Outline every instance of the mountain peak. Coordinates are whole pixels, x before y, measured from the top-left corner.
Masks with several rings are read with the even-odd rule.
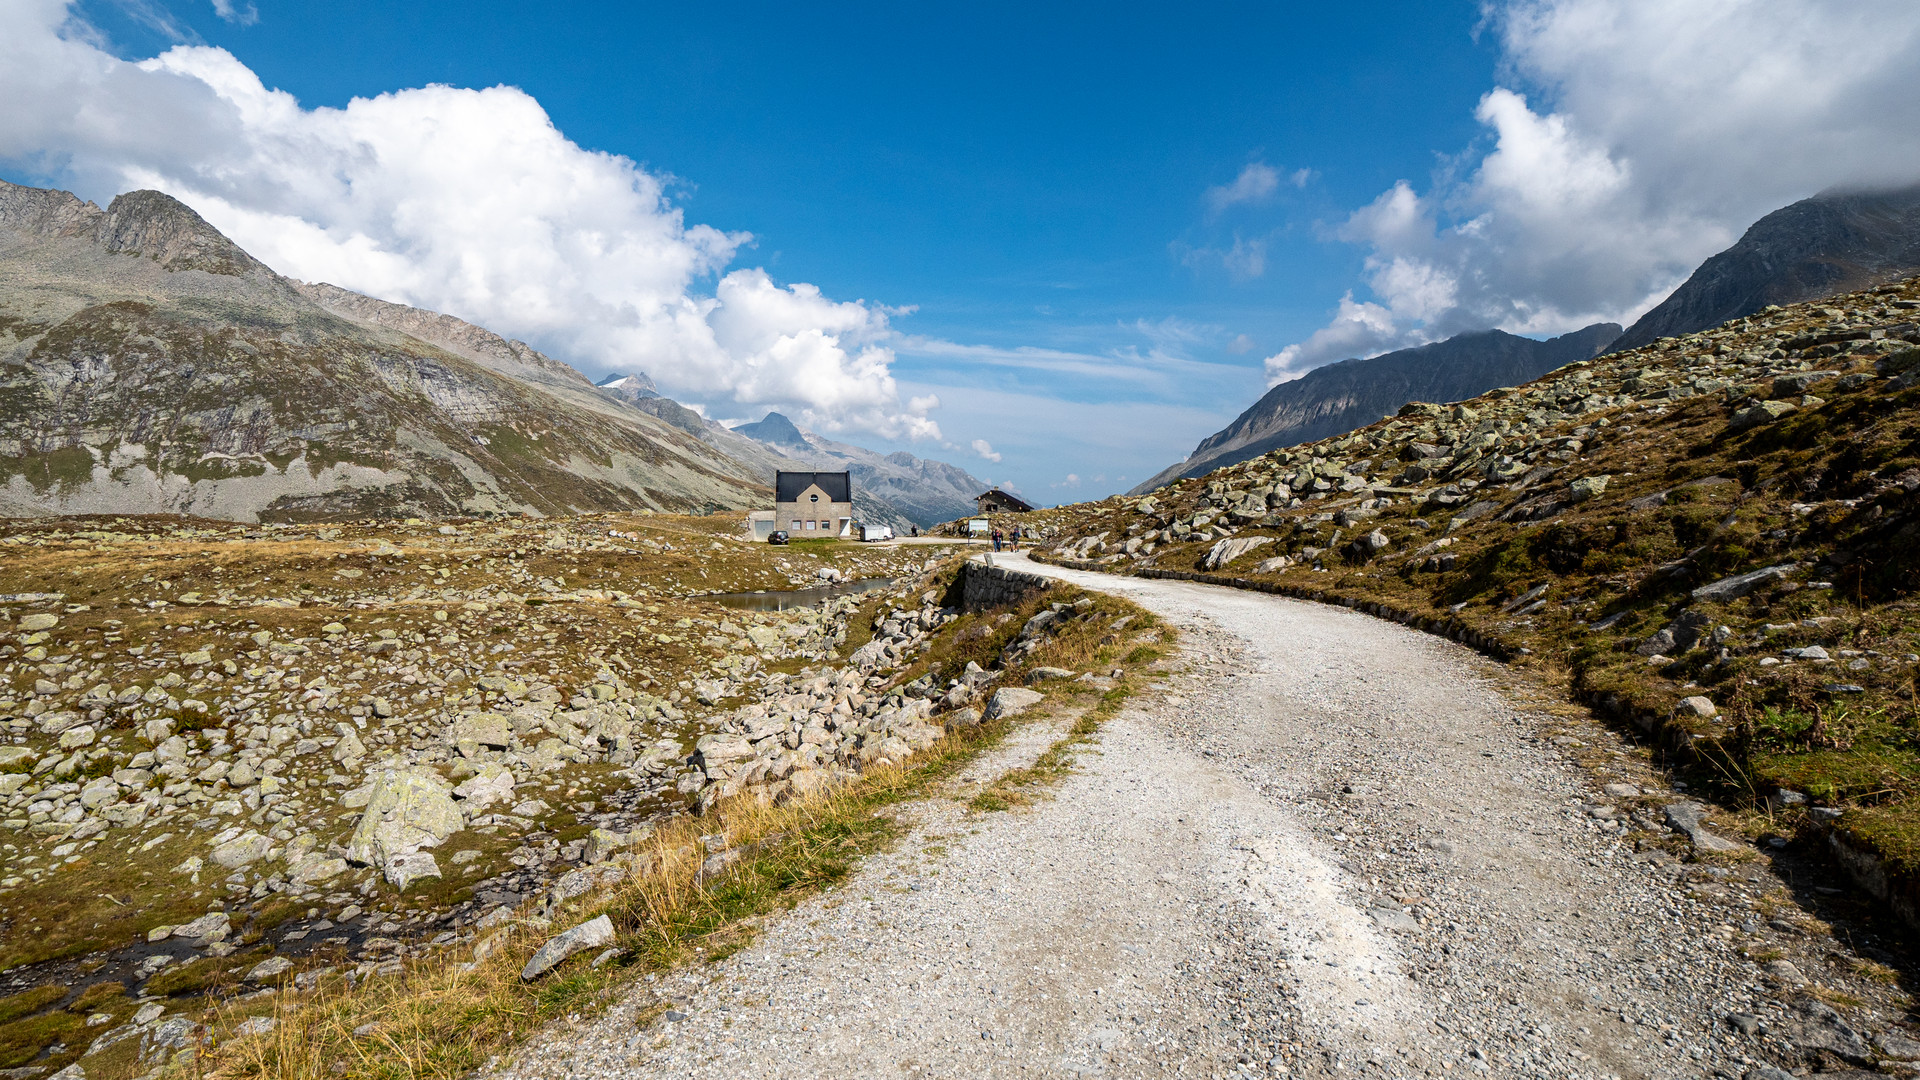
[[[803,433],[785,416],[777,412],[769,412],[761,421],[737,426],[731,430],[761,442],[781,446],[805,448],[810,446]]]
[[[107,252],[149,258],[168,271],[198,270],[237,278],[251,271],[272,272],[230,240],[189,207],[164,193],[146,189],[116,196],[106,211],[65,191],[25,187],[0,181],[0,228],[48,239],[78,239],[91,241]]]
[[[659,397],[657,385],[645,372],[631,374],[625,373],[612,373],[595,385],[598,389],[615,394],[630,401],[636,401]]]
[[[115,197],[100,221],[95,236],[107,251],[151,258],[168,271],[197,270],[238,277],[252,270],[270,271],[186,205],[159,191],[141,190]]]
[[[105,213],[95,204],[62,190],[34,188],[0,181],[0,229],[43,238],[77,237],[91,239],[100,219]]]
[[[1769,213],[1750,226],[1735,245],[1707,259],[1680,287],[1644,315],[1611,346],[1610,352],[1626,351],[1665,337],[1681,336],[1759,312],[1770,305],[1790,305],[1897,280],[1920,269],[1920,185],[1881,191],[1829,190]]]

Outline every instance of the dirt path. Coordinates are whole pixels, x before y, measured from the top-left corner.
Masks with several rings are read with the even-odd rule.
[[[509,1071],[518,1076],[858,1077],[1472,1075],[1583,1077],[1745,1076],[1775,1048],[1727,1023],[1732,1013],[1776,1017],[1781,1007],[1756,964],[1733,953],[1726,912],[1674,889],[1671,869],[1633,857],[1617,823],[1586,812],[1598,793],[1491,683],[1497,669],[1457,646],[1340,609],[1184,583],[1122,579],[1035,566],[1035,570],[1127,596],[1182,626],[1190,673],[1109,723],[1081,768],[1034,808],[971,814],[954,798],[918,805],[914,838],[868,864],[844,887],[802,906],[726,962],[649,987],[601,1020],[536,1041]],[[977,768],[980,780],[1039,751],[1046,732],[1020,739]],[[636,1029],[633,1011],[656,994],[676,1003],[667,1019]],[[1729,884],[1767,890],[1761,871],[1732,870]]]

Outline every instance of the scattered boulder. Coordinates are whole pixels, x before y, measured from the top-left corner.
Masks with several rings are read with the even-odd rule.
[[[1747,595],[1760,586],[1783,579],[1799,567],[1794,563],[1778,565],[1723,579],[1693,590],[1691,596],[1696,601],[1727,602]]]
[[[403,890],[412,882],[426,877],[441,878],[442,874],[433,855],[425,851],[396,853],[387,858],[382,868],[385,878],[397,888]]]
[[[506,749],[511,745],[513,734],[512,724],[509,718],[494,714],[475,714],[461,718],[450,726],[449,737],[456,746],[463,743],[493,749]]]
[[[1577,504],[1586,502],[1604,493],[1611,479],[1611,475],[1597,475],[1576,479],[1569,485],[1568,497],[1571,502]]]
[[[1240,557],[1262,546],[1273,542],[1273,537],[1235,537],[1221,540],[1214,544],[1202,562],[1202,568],[1209,571],[1223,567]]]
[[[424,769],[385,769],[373,779],[366,807],[347,846],[347,857],[357,863],[386,867],[391,859],[442,843],[464,826],[465,819],[447,784],[436,774]]]
[[[190,922],[172,928],[171,937],[193,940],[197,943],[206,944],[225,940],[231,931],[231,919],[225,912],[215,911],[202,916]]]
[[[524,981],[531,981],[540,977],[577,952],[610,944],[615,936],[613,925],[607,915],[601,915],[555,936],[542,945],[524,967],[521,976]]]
[[[227,869],[235,869],[249,865],[265,857],[273,845],[270,838],[254,831],[248,831],[215,847],[209,856],[213,862]]]
[[[1024,680],[1029,686],[1041,682],[1061,679],[1072,678],[1076,673],[1069,669],[1046,666],[1041,666],[1030,669],[1027,673]]]
[[[1740,850],[1742,845],[1709,832],[1704,826],[1705,808],[1698,803],[1688,802],[1677,802],[1666,807],[1665,814],[1667,824],[1673,829],[1688,836],[1698,851],[1723,853]]]
[[[1678,704],[1678,710],[1700,718],[1711,718],[1717,715],[1717,708],[1711,700],[1703,696],[1696,696],[1684,697]]]
[[[637,837],[633,834],[622,833],[596,827],[589,833],[583,854],[586,861],[591,864],[600,863],[629,848]]]
[[[245,978],[249,981],[259,982],[266,981],[285,973],[292,968],[293,963],[289,958],[282,956],[273,956],[259,963],[247,972]]]
[[[509,801],[514,793],[515,781],[511,770],[501,764],[491,762],[481,766],[476,774],[464,780],[453,789],[453,796],[463,801],[464,809],[477,812],[495,804]]]
[[[1788,402],[1771,400],[1756,403],[1735,412],[1730,419],[1726,429],[1727,435],[1738,434],[1756,427],[1772,423],[1785,416],[1797,411],[1797,407]]]
[[[347,865],[346,860],[314,852],[309,852],[299,857],[289,868],[288,875],[290,881],[301,884],[309,884],[328,880],[346,871]]]
[[[1003,687],[995,693],[989,701],[983,718],[989,722],[1006,717],[1017,716],[1042,700],[1045,696],[1036,691],[1017,687]]]

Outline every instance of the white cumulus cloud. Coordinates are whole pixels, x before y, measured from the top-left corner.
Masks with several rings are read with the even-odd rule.
[[[1298,378],[1310,370],[1334,358],[1374,354],[1400,337],[1389,310],[1375,303],[1355,301],[1349,291],[1340,301],[1337,314],[1329,325],[1318,330],[1305,342],[1287,346],[1264,362],[1270,386]]]
[[[990,443],[984,439],[974,439],[971,444],[972,450],[982,458],[997,464],[1002,461],[1003,455],[994,451]]]
[[[343,108],[306,108],[290,95],[269,87],[225,49],[182,45],[141,63],[123,62],[105,51],[64,0],[0,0],[0,159],[66,180],[92,197],[147,186],[181,197],[244,247],[281,272],[449,313],[533,343],[588,370],[647,370],[667,391],[789,411],[814,430],[865,430],[891,438],[939,438],[928,402],[899,403],[887,310],[862,301],[833,301],[808,284],[782,285],[757,268],[728,269],[750,236],[686,222],[663,177],[624,157],[584,148],[565,138],[535,99],[515,87],[471,89],[434,85],[354,99]],[[221,0],[220,15],[242,21],[252,8]]]
[[[1520,333],[1560,333],[1601,319],[1628,323],[1664,296],[1706,257],[1730,245],[1751,222],[1775,209],[1828,188],[1902,185],[1920,181],[1920,62],[1920,7],[1906,0],[1685,0],[1664,3],[1611,0],[1507,0],[1488,9],[1503,51],[1503,81],[1480,98],[1475,115],[1490,137],[1489,148],[1461,158],[1423,193],[1404,180],[1350,217],[1340,235],[1369,249],[1364,278],[1373,300],[1343,302],[1330,325],[1268,360],[1269,375],[1283,377],[1334,360],[1496,326]]]
[[[1255,162],[1244,167],[1232,183],[1208,188],[1205,194],[1205,200],[1210,211],[1217,214],[1236,204],[1256,202],[1266,199],[1276,191],[1281,181],[1277,170],[1263,163]]]

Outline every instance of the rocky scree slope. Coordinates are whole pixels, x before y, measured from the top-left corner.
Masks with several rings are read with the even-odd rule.
[[[1565,666],[1576,693],[1657,736],[1703,790],[1748,811],[1752,837],[1779,844],[1801,835],[1833,846],[1868,886],[1912,921],[1920,910],[1920,709],[1915,697],[1920,614],[1920,284],[1911,281],[1810,304],[1769,308],[1714,329],[1571,365],[1528,385],[1448,406],[1419,403],[1351,435],[1265,455],[1149,494],[1028,515],[1029,523],[1054,537],[1048,557],[1121,572],[1180,573],[1364,606],[1478,642],[1525,664]]]
[[[1226,428],[1202,441],[1187,459],[1162,471],[1133,490],[1138,495],[1181,477],[1193,477],[1279,448],[1317,441],[1362,427],[1394,413],[1409,400],[1451,401],[1469,398],[1494,388],[1526,382],[1566,364],[1595,356],[1621,332],[1617,324],[1598,324],[1543,342],[1495,330],[1459,335],[1442,342],[1324,366],[1273,388]]]
[[[155,191],[123,194],[105,211],[63,192],[0,184],[0,514],[184,512],[238,520],[289,520],[326,517],[751,506],[765,497],[751,473],[702,442],[645,414],[615,408],[562,365],[457,320],[284,279],[253,259],[180,203]]]
[[[1637,348],[1662,338],[1692,333],[1753,314],[1768,306],[1799,303],[1876,286],[1920,271],[1920,185],[1897,190],[1870,192],[1825,192],[1770,213],[1751,226],[1735,245],[1705,261],[1678,289],[1629,328],[1612,346],[1614,352]]]
[[[918,603],[915,579],[940,563],[926,551],[842,545],[822,555],[738,542],[738,520],[618,515],[548,523],[254,528],[183,519],[14,521],[0,537],[0,765],[0,1017],[33,1016],[16,1031],[0,1018],[0,1067],[59,1066],[92,1051],[163,1059],[183,1045],[155,1032],[207,996],[398,968],[400,960],[460,944],[541,897],[572,893],[626,871],[603,865],[709,785],[731,778],[772,796],[834,782],[939,724],[889,674],[949,615]],[[905,611],[849,662],[850,637],[866,637],[873,593],[780,613],[729,611],[689,593],[701,588],[776,588],[792,578],[903,577],[889,599]],[[742,758],[728,771],[708,734],[756,728],[770,714],[782,718],[781,738],[824,727],[836,736],[774,766]]]

